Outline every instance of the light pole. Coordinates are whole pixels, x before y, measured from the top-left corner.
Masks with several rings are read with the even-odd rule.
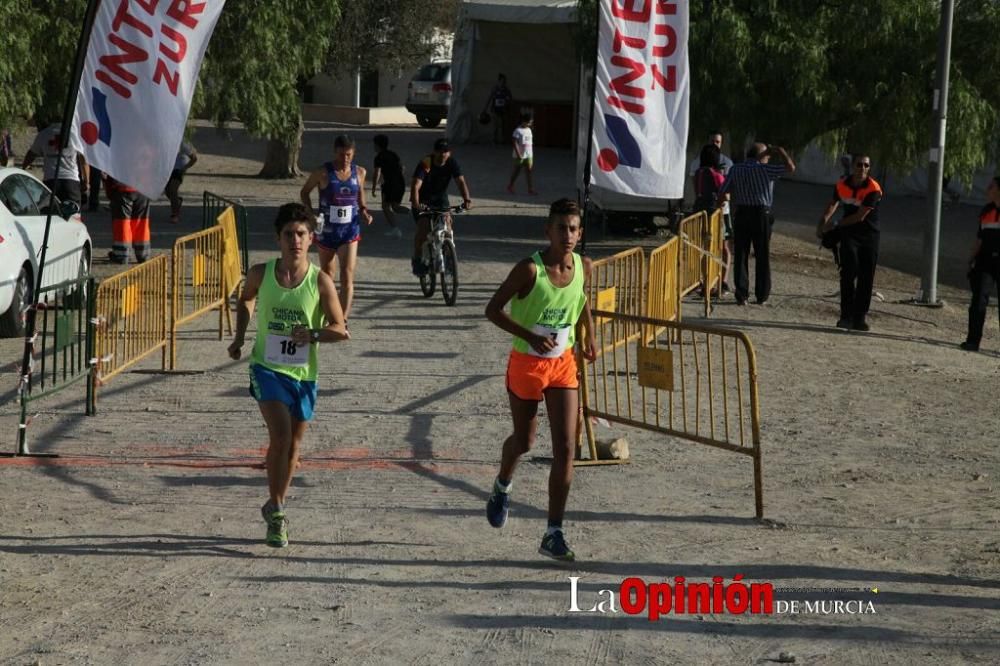
[[[952,28],[954,8],[954,0],[942,0],[936,80],[933,95],[934,136],[929,155],[929,202],[930,210],[924,236],[924,250],[925,268],[921,281],[921,290],[917,299],[922,304],[933,306],[941,305],[937,298],[937,284],[938,258],[943,187],[946,132]]]

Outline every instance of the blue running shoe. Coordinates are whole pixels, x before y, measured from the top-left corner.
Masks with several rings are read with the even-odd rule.
[[[509,493],[502,493],[494,482],[493,490],[488,500],[486,508],[486,512],[489,523],[495,528],[500,528],[504,526],[507,520],[509,509],[510,498]]]
[[[575,555],[566,543],[561,530],[557,530],[550,534],[546,534],[543,538],[538,553],[560,561],[575,561]]]

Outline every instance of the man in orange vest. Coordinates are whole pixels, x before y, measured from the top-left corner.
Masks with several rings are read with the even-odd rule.
[[[836,327],[867,332],[871,328],[866,320],[872,297],[879,244],[878,207],[883,195],[882,189],[878,182],[870,176],[871,160],[866,154],[860,153],[854,155],[852,172],[837,182],[834,193],[821,218],[817,233],[828,247],[836,246],[840,268],[841,311]],[[834,212],[843,203],[843,215],[839,221],[833,219]]]

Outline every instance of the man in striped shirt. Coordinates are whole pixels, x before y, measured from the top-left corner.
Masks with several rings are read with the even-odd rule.
[[[734,224],[735,250],[735,297],[738,305],[745,305],[749,295],[749,253],[752,245],[756,260],[755,296],[758,304],[765,304],[770,296],[771,284],[769,254],[771,211],[773,200],[773,182],[786,174],[793,174],[797,167],[783,147],[769,147],[762,143],[754,143],[746,152],[746,161],[732,165],[718,195],[718,201],[724,201],[724,193],[730,193],[730,205],[735,207]],[[775,152],[782,157],[784,165],[768,164],[769,159]]]

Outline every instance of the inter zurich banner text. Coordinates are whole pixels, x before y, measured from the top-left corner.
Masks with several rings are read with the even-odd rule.
[[[154,198],[160,195],[170,175],[181,142],[201,63],[211,35],[224,5],[224,0],[102,0],[88,47],[72,128],[72,146],[84,154],[89,163],[144,194]]]
[[[688,1],[642,0],[600,0],[600,18],[596,81],[591,183],[607,190],[638,196],[674,199],[683,197],[688,126],[689,80],[687,51],[689,22]]]

